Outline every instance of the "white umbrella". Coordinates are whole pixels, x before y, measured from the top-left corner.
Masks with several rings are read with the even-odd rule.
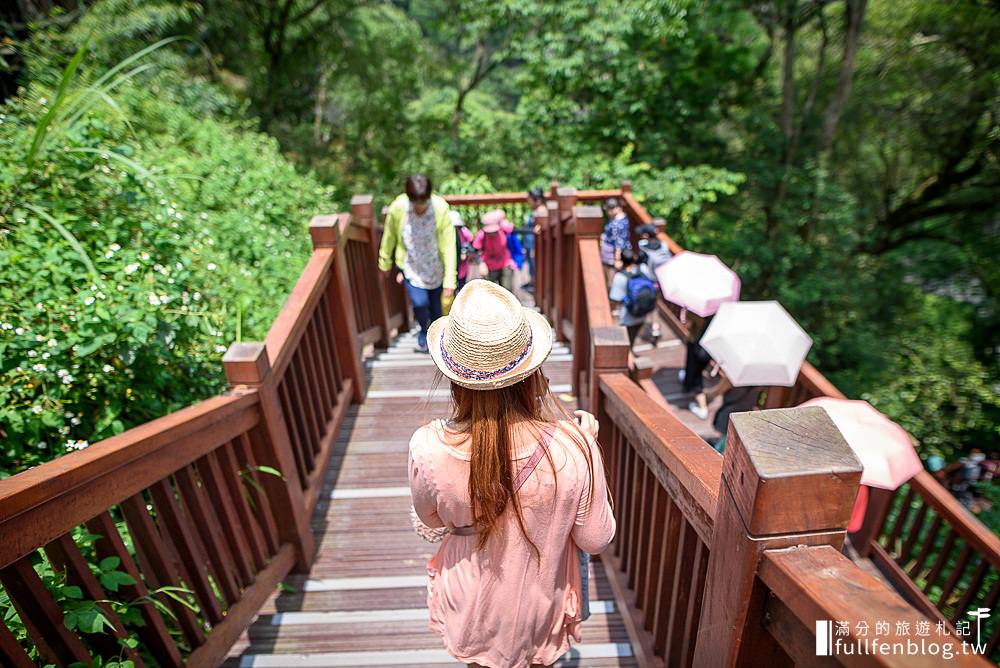
[[[700,343],[720,366],[734,386],[793,386],[802,363],[813,341],[777,301],[750,302],[722,303]]]

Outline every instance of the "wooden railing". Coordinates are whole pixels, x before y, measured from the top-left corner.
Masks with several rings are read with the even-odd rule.
[[[630,363],[626,333],[612,321],[597,245],[602,216],[596,208],[576,205],[583,194],[559,187],[539,227],[536,300],[574,351],[574,385],[580,403],[598,414],[619,531],[612,555],[604,555],[610,580],[625,617],[641,665],[695,666],[776,665],[839,665],[840,660],[816,656],[816,621],[851,620],[852,627],[840,642],[863,642],[856,625],[891,623],[890,633],[878,640],[906,643],[899,626],[934,622],[884,584],[865,573],[840,552],[860,479],[860,465],[826,414],[819,409],[782,409],[736,415],[730,420],[727,452],[723,459],[646,390],[641,365]],[[918,656],[860,656],[839,657],[849,665],[917,665],[930,659]],[[948,629],[937,639],[965,665],[985,665]],[[600,194],[621,197],[634,220],[649,223],[634,212],[641,209],[627,186]],[[805,367],[805,385],[823,390],[833,387],[810,367]],[[682,250],[667,238],[674,252]]]
[[[365,342],[389,340],[390,330],[409,321],[398,284],[383,283],[375,265],[377,234],[371,223],[371,197],[359,196],[352,204],[352,214],[317,217],[309,226],[315,250],[263,343],[233,343],[222,360],[231,390],[0,482],[0,583],[27,635],[23,645],[0,619],[0,664],[34,666],[27,651],[33,646],[40,662],[62,665],[123,656],[142,666],[145,656],[164,666],[217,666],[286,573],[308,570],[315,549],[309,517],[318,500],[335,440],[349,403],[363,398],[365,383],[360,351]],[[113,633],[92,633],[90,625],[66,623],[66,586],[80,588],[67,598],[76,607],[94,601],[113,628]],[[370,308],[361,320],[355,310],[360,303]],[[133,633],[139,645],[123,643]]]
[[[966,509],[926,470],[895,492],[871,488],[866,490],[868,497],[865,525],[850,537],[860,556],[870,558],[881,572],[908,601],[927,616],[952,628],[960,621],[970,619],[966,613],[981,608],[994,608],[1000,599],[1000,539]],[[793,407],[815,397],[847,398],[810,362],[804,362],[794,386],[766,388],[762,402],[765,408]],[[622,197],[631,220],[639,224],[654,223],[659,229],[659,236],[675,254],[684,250],[662,230],[662,221],[652,218],[624,187]],[[659,312],[679,337],[687,338],[687,326],[681,321],[679,307],[660,298]],[[983,625],[988,655],[1000,659],[1000,621],[991,618]]]

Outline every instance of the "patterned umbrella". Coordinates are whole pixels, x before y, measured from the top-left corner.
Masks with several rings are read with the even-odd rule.
[[[777,301],[725,303],[720,306],[700,343],[720,366],[734,386],[792,386],[795,382],[804,359],[812,343],[811,339]]]
[[[741,284],[738,276],[715,256],[702,254],[690,251],[684,251],[656,269],[656,276],[664,296],[667,300],[679,305],[702,317],[706,317],[716,312],[722,303],[738,301]]]

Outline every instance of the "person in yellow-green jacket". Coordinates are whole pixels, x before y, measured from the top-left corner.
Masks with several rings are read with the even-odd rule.
[[[389,273],[394,263],[401,271],[396,280],[405,284],[416,319],[420,326],[416,351],[427,353],[427,330],[431,322],[442,316],[442,295],[449,297],[453,295],[456,285],[457,254],[455,229],[449,215],[449,207],[443,198],[432,194],[432,182],[428,177],[418,174],[407,177],[404,192],[389,205],[379,252],[379,270]]]

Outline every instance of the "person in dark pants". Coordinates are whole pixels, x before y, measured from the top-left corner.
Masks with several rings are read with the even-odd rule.
[[[732,387],[726,377],[720,383],[720,389],[724,389],[723,402],[713,418],[713,427],[723,435],[713,446],[719,453],[724,453],[725,447],[729,417],[732,413],[750,411],[758,406],[760,394],[763,388],[759,386]]]
[[[529,281],[520,287],[530,291],[534,289],[535,271],[535,264],[534,253],[536,216],[540,210],[545,211],[545,201],[542,189],[536,187],[529,190],[529,196],[531,211],[526,217],[524,226],[520,229],[524,258],[528,265]]]
[[[389,206],[379,252],[379,270],[389,272],[395,264],[401,271],[396,280],[405,284],[416,319],[420,326],[416,351],[428,353],[426,333],[430,323],[442,315],[442,293],[451,297],[456,287],[456,234],[447,203],[443,198],[433,194],[430,178],[420,174],[407,177],[405,185],[405,194],[399,196]]]
[[[700,341],[715,314],[704,319],[693,319],[686,348],[685,368],[678,374],[684,392],[695,395],[695,400],[689,404],[688,410],[702,421],[708,417],[707,398],[704,391],[702,374],[712,359],[709,353],[700,345]]]

